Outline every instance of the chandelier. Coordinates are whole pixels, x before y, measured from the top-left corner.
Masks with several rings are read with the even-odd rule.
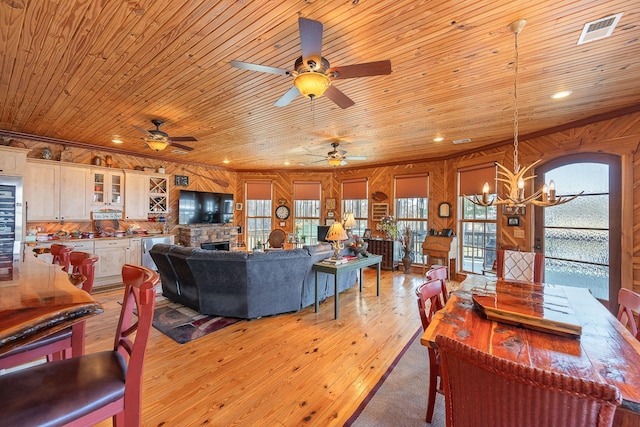
[[[504,183],[507,194],[502,198],[496,194],[495,198],[489,199],[489,186],[488,182],[484,184],[481,199],[476,195],[471,197],[463,195],[469,201],[480,206],[503,205],[514,207],[522,207],[528,204],[544,207],[554,206],[566,203],[581,195],[583,193],[568,197],[557,196],[554,180],[550,181],[549,185],[545,184],[538,190],[526,197],[525,192],[525,182],[535,179],[536,175],[525,176],[529,170],[539,163],[540,159],[529,165],[521,168],[518,159],[518,73],[519,69],[518,42],[518,35],[526,24],[526,20],[522,19],[511,23],[508,28],[515,36],[515,60],[514,67],[515,71],[514,84],[514,140],[513,171],[497,162],[494,163],[498,168],[496,180]]]

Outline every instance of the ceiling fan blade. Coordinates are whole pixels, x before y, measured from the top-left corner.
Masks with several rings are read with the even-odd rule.
[[[274,103],[274,106],[281,107],[288,105],[291,101],[297,97],[300,93],[296,86],[292,86],[283,96]]]
[[[172,139],[172,141],[170,145],[171,146],[181,150],[188,151],[193,151],[194,149],[195,148],[191,147],[185,145],[174,143]]]
[[[343,79],[382,75],[387,75],[392,72],[390,59],[376,62],[358,64],[343,66],[333,67],[327,70],[327,74],[332,72],[337,74],[332,79]]]
[[[153,135],[145,129],[140,127],[136,125],[132,125],[133,127],[144,134],[148,136]]]
[[[289,75],[290,73],[288,70],[267,66],[249,63],[238,61],[231,61],[230,64],[234,67],[247,70],[282,75]]]
[[[368,158],[365,156],[347,156],[343,158],[347,160],[365,160]]]
[[[171,140],[175,142],[178,141],[183,142],[187,142],[189,141],[194,142],[198,140],[195,137],[191,136],[184,136],[182,137],[170,137]]]
[[[316,56],[321,57],[322,45],[323,24],[317,21],[304,18],[299,18],[299,29],[302,54],[302,58],[306,59],[312,56]]]
[[[356,103],[333,85],[330,85],[327,89],[324,94],[326,96],[341,108],[345,109],[355,104]]]

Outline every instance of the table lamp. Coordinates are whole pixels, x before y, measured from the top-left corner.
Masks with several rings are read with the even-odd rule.
[[[342,259],[342,256],[340,254],[340,250],[344,248],[344,246],[341,241],[348,239],[348,237],[341,223],[335,221],[330,227],[327,233],[326,240],[331,241],[334,252],[332,259],[337,260]]]
[[[356,225],[356,221],[353,213],[349,212],[348,212],[344,214],[343,221],[343,226],[346,231],[349,238],[353,237],[352,236],[352,228]]]

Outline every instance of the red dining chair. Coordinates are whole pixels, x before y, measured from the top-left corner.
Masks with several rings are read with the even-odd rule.
[[[440,267],[433,268],[427,271],[425,275],[428,280],[432,280],[436,279],[441,281],[442,292],[443,300],[445,305],[449,298],[448,291],[446,285],[448,278],[448,270],[446,266],[438,266]]]
[[[52,264],[62,265],[64,271],[69,271],[69,258],[70,254],[73,250],[73,247],[60,244],[52,244],[50,248],[50,252],[52,256]]]
[[[513,362],[473,348],[461,342],[445,336],[437,336],[435,341],[440,353],[444,388],[447,426],[512,427],[603,427],[612,425],[616,408],[622,402],[619,390],[610,384],[582,379]]]
[[[640,294],[637,293],[625,288],[621,288],[618,295],[619,309],[617,318],[624,326],[628,327],[633,335],[640,341],[640,324],[639,326],[640,319],[636,319],[640,314]]]
[[[81,321],[73,325],[36,341],[14,349],[0,356],[0,369],[5,369],[24,364],[46,356],[48,361],[80,356],[84,354],[86,321]],[[95,263],[99,258],[95,255],[84,252],[71,252],[70,261],[75,275],[81,275],[82,289],[91,295],[95,273]]]
[[[144,267],[125,264],[122,268],[122,279],[125,285],[124,295],[113,350],[95,353],[39,365],[0,376],[0,410],[3,424],[13,426],[54,425],[89,426],[111,417],[115,426],[130,427],[141,426],[141,388],[144,357],[153,319],[156,293],[155,288],[159,280],[157,273]]]
[[[443,307],[442,282],[438,279],[432,279],[416,288],[417,302],[423,330],[426,330],[431,322],[435,312]],[[434,411],[435,404],[436,392],[442,393],[442,381],[438,387],[438,380],[441,376],[440,371],[440,364],[438,352],[428,346],[429,362],[429,381],[427,403],[426,422],[431,423]]]
[[[526,252],[500,249],[496,251],[496,277],[508,280],[513,280],[534,283],[542,283],[542,276],[544,260],[544,254],[540,253]]]

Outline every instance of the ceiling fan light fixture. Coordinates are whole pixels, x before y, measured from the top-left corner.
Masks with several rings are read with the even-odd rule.
[[[168,141],[161,140],[147,139],[146,142],[149,147],[150,148],[156,151],[161,151],[165,149],[168,145]]]
[[[330,79],[325,75],[320,73],[309,71],[297,75],[294,80],[294,84],[301,94],[304,96],[312,99],[321,97],[324,93],[331,83]]]
[[[342,158],[334,157],[329,157],[328,160],[329,164],[333,166],[340,166],[343,160]]]

